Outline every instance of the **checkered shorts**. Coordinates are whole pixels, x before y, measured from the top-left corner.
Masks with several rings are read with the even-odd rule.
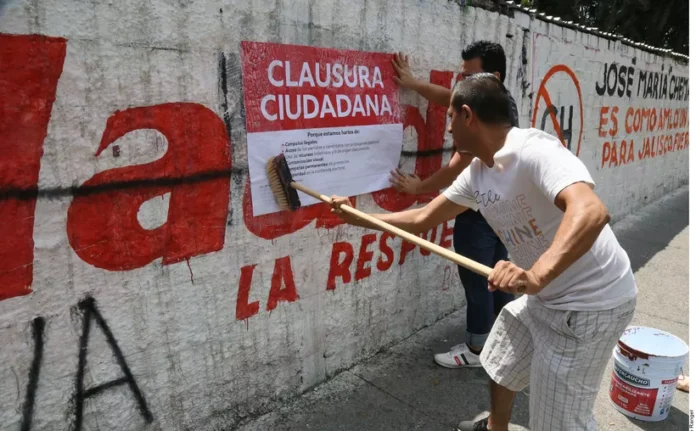
[[[604,371],[611,357],[613,348],[632,319],[636,304],[635,298],[614,309],[603,311],[572,311],[556,310],[545,307],[535,298],[526,295],[506,305],[495,322],[481,356],[483,367],[494,381],[510,390],[518,392],[530,386],[530,431],[549,431],[598,430],[593,415],[593,408]]]

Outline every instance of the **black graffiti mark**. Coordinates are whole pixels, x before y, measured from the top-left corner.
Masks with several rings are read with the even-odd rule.
[[[151,51],[170,51],[183,53],[188,52],[190,51],[188,50],[176,47],[156,46],[152,46],[154,47],[150,47]]]
[[[560,111],[560,118],[558,115],[558,109],[554,104],[544,110],[541,121],[541,129],[545,130],[547,118],[551,113],[559,119],[559,123],[561,127],[562,134],[568,150],[572,150],[571,145],[573,133],[573,105],[570,105],[568,111],[568,124],[567,128],[564,128],[565,120],[565,106],[561,106]]]
[[[233,157],[238,153],[235,144],[245,142],[246,125],[244,95],[244,91],[236,91],[236,97],[234,96],[235,92],[227,94],[227,102],[233,105],[232,111],[228,107],[226,112],[225,123],[229,130],[229,137],[232,148]],[[225,56],[225,74],[227,83],[239,83],[239,90],[242,90],[242,67],[239,55],[234,53],[227,53]],[[231,182],[232,193],[237,192],[241,194],[245,185],[246,177],[239,175],[232,175]],[[230,227],[234,222],[234,206],[230,206],[228,212],[227,222]],[[246,165],[244,160],[240,165]],[[229,92],[229,85],[227,89]]]
[[[69,187],[61,187],[40,189],[36,187],[30,188],[4,188],[0,189],[0,201],[9,199],[28,200],[39,198],[55,198],[73,196],[86,196],[115,191],[151,187],[172,187],[187,184],[193,184],[222,178],[238,176],[248,174],[248,170],[245,166],[240,168],[232,168],[228,170],[217,170],[188,176],[139,179],[124,181],[116,181],[108,184],[96,185],[85,185]]]
[[[32,425],[35,402],[43,354],[45,319],[42,317],[35,317],[32,322],[32,337],[34,344],[34,353],[29,375],[25,400],[23,407],[23,414],[21,427],[21,431],[29,431]]]
[[[521,81],[522,93],[522,97],[526,96],[527,91],[532,84],[527,80],[527,73],[528,55],[527,51],[529,42],[529,29],[524,29],[523,32],[521,54],[521,61],[522,67],[518,68],[517,76],[517,80]]]
[[[228,85],[227,62],[225,54],[222,52],[219,53],[218,69],[219,79],[219,86],[222,93],[222,100],[221,104],[223,120],[227,129],[228,137],[231,141],[231,135],[232,129],[230,119],[228,96]]]
[[[442,154],[447,152],[451,152],[455,149],[452,147],[444,147],[442,148],[438,148],[425,150],[411,151],[401,151],[401,155],[405,157],[429,157]]]
[[[653,99],[660,100],[665,99],[681,101],[688,100],[688,77],[672,75],[672,66],[669,66],[668,72],[664,74],[665,64],[661,66],[661,72],[652,72],[635,68],[636,58],[632,57],[632,66],[619,65],[615,62],[610,64],[605,63],[600,73],[601,78],[596,82],[595,87],[596,94],[600,96],[614,96],[623,97],[624,95],[629,98],[636,95],[645,99]],[[634,83],[636,87],[634,92]]]
[[[602,82],[600,87],[600,81],[596,82],[595,88],[597,95],[601,96],[606,93],[608,96],[612,96],[616,93],[619,97],[623,97],[625,95],[630,98],[632,93],[632,88],[634,80],[635,67],[628,67],[624,65],[618,66],[617,63],[613,63],[609,66],[605,62],[604,67]]]
[[[107,390],[127,384],[137,402],[140,413],[146,422],[151,423],[154,419],[147,405],[146,401],[135,380],[126,362],[123,354],[114,336],[96,305],[96,301],[92,297],[88,297],[78,303],[78,307],[83,313],[82,334],[80,338],[79,349],[78,368],[75,381],[76,387],[74,398],[74,409],[75,417],[73,425],[73,431],[81,431],[83,418],[84,400],[98,395]],[[102,330],[124,376],[118,379],[110,381],[89,389],[84,389],[84,377],[91,324],[93,318],[98,326]]]

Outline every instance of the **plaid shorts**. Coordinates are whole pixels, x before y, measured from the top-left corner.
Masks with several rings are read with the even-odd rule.
[[[494,381],[510,390],[518,392],[530,386],[530,431],[547,431],[598,430],[593,415],[593,408],[603,374],[618,340],[632,319],[636,304],[635,298],[611,310],[597,311],[575,311],[555,310],[544,306],[535,298],[526,295],[506,305],[497,319],[481,355],[483,367]]]

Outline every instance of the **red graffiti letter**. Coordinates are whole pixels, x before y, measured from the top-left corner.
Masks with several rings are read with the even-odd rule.
[[[327,283],[327,290],[334,290],[336,287],[336,278],[341,277],[344,284],[351,281],[350,266],[353,259],[353,249],[351,244],[347,242],[337,242],[333,244]],[[342,252],[345,256],[342,261],[340,257]]]
[[[391,247],[388,245],[387,240],[391,238],[395,238],[395,236],[388,232],[383,232],[381,236],[380,241],[379,248],[382,254],[378,260],[376,265],[378,270],[383,272],[390,268],[393,263],[394,259],[394,253]],[[385,259],[381,258],[385,256]]]
[[[612,128],[609,131],[609,135],[613,137],[617,134],[619,128],[618,127],[618,120],[616,115],[620,109],[616,106],[614,106],[611,111],[611,115],[610,116],[612,124]]]
[[[605,142],[603,145],[602,156],[602,160],[601,167],[604,168],[606,163],[609,162],[610,158],[611,150],[611,146],[610,142]]]
[[[248,303],[253,273],[256,265],[250,265],[242,268],[241,271],[236,307],[236,320],[242,320],[247,319],[257,314],[259,310],[259,301],[254,301],[252,304]]]
[[[448,227],[448,221],[447,221],[442,224],[442,229],[440,241],[439,245],[444,248],[448,248],[452,246],[452,242],[451,237],[453,234],[453,228]]]
[[[415,244],[412,243],[405,240],[402,240],[402,245],[400,255],[399,265],[403,265],[405,263],[405,259],[408,253],[416,248]]]
[[[216,114],[202,105],[189,103],[173,103],[118,111],[109,118],[96,157],[117,139],[132,131],[140,129],[156,129],[168,139],[168,150],[163,157],[150,164],[112,169],[96,174],[81,186],[68,211],[67,231],[70,243],[78,255],[89,264],[108,270],[128,270],[144,266],[161,256],[164,265],[177,262],[198,255],[220,250],[223,246],[229,200],[229,176],[231,165],[229,142],[224,124]],[[145,201],[171,192],[167,223],[153,230],[145,230],[137,220],[138,210]]]
[[[609,107],[607,106],[602,106],[600,109],[599,133],[599,137],[606,137],[608,133],[604,130],[604,126],[608,123],[608,118],[607,120],[606,116],[609,112]]]
[[[361,244],[357,263],[357,267],[355,273],[355,280],[357,281],[363,279],[367,277],[371,274],[371,266],[365,266],[366,263],[371,262],[373,257],[374,253],[373,251],[368,251],[367,249],[369,245],[376,241],[377,234],[368,234],[363,236],[361,240]]]
[[[413,126],[418,136],[418,155],[415,166],[415,173],[423,180],[441,169],[447,107],[441,106],[429,101],[426,113],[426,120],[424,121],[418,109],[414,106],[406,105],[403,110],[405,116],[403,127]],[[398,192],[392,188],[372,193],[375,203],[387,211],[395,212],[404,210],[416,203],[425,203],[437,196],[437,192],[414,196]],[[431,71],[430,82],[434,84],[450,88],[453,72]]]
[[[425,232],[420,235],[421,237],[422,238],[431,242],[434,243],[436,238],[437,232],[437,227],[430,229],[430,239],[427,238],[427,236],[428,232]],[[421,247],[419,248],[421,255],[426,256],[430,256],[431,252]]]
[[[0,35],[0,282],[0,300],[30,294],[33,277],[33,229],[40,161],[43,152],[42,148],[66,52],[66,39],[33,35],[25,36]]]
[[[286,256],[275,260],[275,262],[270,291],[267,306],[267,311],[271,311],[277,307],[278,302],[282,301],[289,302],[293,302],[297,300],[298,296],[295,285],[291,266],[290,257]],[[286,288],[280,288],[284,284]]]

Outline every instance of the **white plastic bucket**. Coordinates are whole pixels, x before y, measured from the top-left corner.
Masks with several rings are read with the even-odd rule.
[[[673,395],[688,352],[688,345],[679,338],[669,333],[654,328],[644,327],[629,327],[623,334],[614,350],[614,361],[609,395],[614,407],[628,417],[644,421],[656,422],[663,420],[668,416]]]

